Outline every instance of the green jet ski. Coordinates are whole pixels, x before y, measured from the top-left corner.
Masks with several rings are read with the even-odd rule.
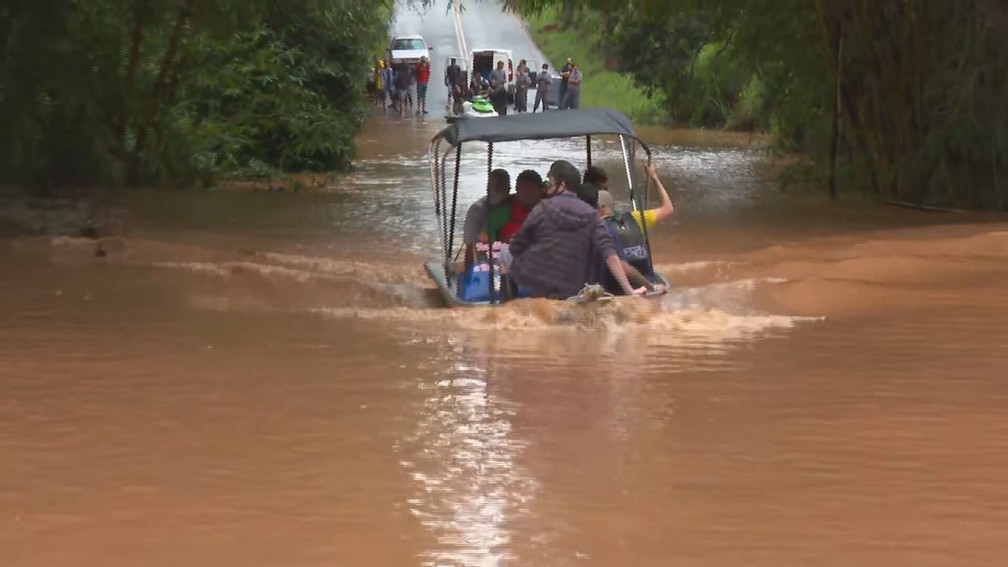
[[[498,116],[489,100],[485,97],[481,96],[474,96],[471,102],[465,102],[463,105],[463,114],[467,116],[484,117]]]

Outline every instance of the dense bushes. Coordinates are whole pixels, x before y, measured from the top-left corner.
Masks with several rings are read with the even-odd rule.
[[[392,1],[344,0],[257,0],[242,2],[223,0],[192,0],[59,2],[55,0],[13,0],[0,7],[0,89],[0,182],[24,183],[43,188],[85,184],[207,183],[226,175],[271,174],[286,170],[336,170],[347,166],[353,155],[353,136],[362,122],[360,91],[369,64],[369,49],[384,36]]]
[[[659,95],[672,119],[693,125],[760,129],[772,133],[776,148],[804,152],[834,194],[847,187],[870,190],[882,196],[923,202],[1004,209],[1008,166],[1008,44],[1001,39],[1008,30],[1008,5],[995,0],[964,0],[956,2],[930,2],[926,0],[848,0],[783,0],[754,4],[747,0],[631,0],[625,3],[608,0],[508,0],[511,7],[527,13],[556,8],[562,28],[577,27],[580,21],[602,20],[608,25],[583,27],[580,31],[605,49],[599,57],[614,58],[621,70],[632,73],[639,84]]]

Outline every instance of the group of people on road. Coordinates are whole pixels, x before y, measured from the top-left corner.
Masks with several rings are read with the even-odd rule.
[[[499,250],[499,269],[507,284],[504,288],[510,297],[537,297],[564,299],[575,295],[587,284],[600,284],[613,295],[639,295],[664,289],[653,269],[645,235],[656,223],[672,215],[673,205],[653,166],[646,166],[648,176],[660,190],[662,203],[659,207],[642,211],[617,212],[605,171],[597,166],[589,166],[583,175],[571,162],[559,160],[553,163],[545,180],[534,170],[523,170],[515,181],[515,193],[511,194],[510,177],[505,169],[495,169],[489,174],[487,194],[468,209],[463,229],[464,259],[455,269],[460,274],[469,273],[475,263],[487,260],[478,256],[478,243],[483,243],[485,249]]]
[[[450,100],[454,114],[462,114],[464,101],[472,102],[478,97],[486,99],[498,115],[505,116],[510,108],[519,113],[528,112],[528,91],[534,87],[536,91],[532,112],[538,112],[541,106],[543,112],[549,109],[549,93],[553,81],[548,64],[544,63],[534,79],[526,60],[522,59],[514,72],[514,83],[509,86],[507,73],[504,68],[504,61],[498,61],[496,68],[485,74],[473,73],[471,79],[466,84],[466,74],[453,57],[450,61],[445,73],[444,84],[448,87]],[[560,74],[560,84],[557,109],[576,109],[580,107],[580,95],[583,76],[578,66],[569,57]]]
[[[568,56],[566,63],[561,69],[559,91],[557,99],[557,110],[580,109],[581,89],[583,75],[578,65]],[[542,112],[549,110],[549,94],[553,79],[550,73],[548,64],[544,63],[535,80],[536,92],[532,112],[538,112],[541,104]],[[522,108],[527,108],[527,88],[533,83],[528,76],[528,70],[526,69],[525,91],[519,95],[516,86],[516,105],[520,96]]]
[[[381,107],[383,111],[390,107],[398,112],[401,118],[414,108],[414,90],[416,94],[416,115],[428,114],[426,107],[426,98],[431,72],[430,64],[426,56],[422,56],[419,62],[412,64],[401,62],[387,62],[382,59],[378,59],[372,71],[371,81],[374,104]]]
[[[532,112],[545,111],[549,108],[549,91],[554,80],[549,71],[549,65],[544,63],[534,79],[525,59],[521,60],[514,74],[514,83],[509,86],[508,75],[501,60],[495,68],[485,75],[474,73],[470,81],[466,84],[466,74],[453,57],[446,69],[444,83],[449,91],[449,98],[454,114],[462,114],[464,101],[472,102],[478,97],[484,98],[498,115],[506,115],[510,106],[518,113],[528,112],[528,90],[534,87],[536,91]],[[392,108],[402,117],[415,108],[416,115],[427,114],[426,101],[431,68],[428,58],[424,56],[415,65],[378,59],[370,74],[370,83],[374,104],[385,110]],[[558,110],[580,108],[581,88],[583,76],[578,65],[569,57],[560,72]]]
[[[448,88],[453,114],[463,114],[463,103],[478,104],[482,100],[487,101],[497,115],[506,115],[510,104],[517,112],[526,112],[527,105],[520,102],[523,97],[527,98],[527,91],[530,80],[524,59],[521,61],[515,73],[515,83],[511,89],[508,84],[508,72],[504,69],[504,61],[498,61],[496,67],[485,73],[473,73],[467,85],[466,74],[458,64],[457,59],[451,58],[445,73],[444,84]]]

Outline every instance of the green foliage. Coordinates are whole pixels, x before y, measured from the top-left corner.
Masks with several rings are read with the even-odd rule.
[[[233,0],[98,0],[67,3],[54,0],[13,0],[0,7],[0,47],[0,142],[0,182],[20,182],[45,188],[99,183],[126,184],[212,182],[222,175],[271,174],[281,171],[343,169],[353,157],[353,137],[362,122],[360,91],[370,63],[370,50],[384,38],[392,0],[306,0],[237,2]]]
[[[660,95],[636,84],[632,75],[606,68],[606,59],[599,45],[586,42],[583,30],[598,29],[602,24],[599,15],[590,13],[579,14],[578,23],[571,25],[565,22],[561,29],[548,29],[566,16],[553,9],[547,8],[526,17],[534,40],[545,55],[560,65],[568,56],[578,63],[585,78],[582,88],[581,106],[606,106],[619,110],[638,123],[659,123],[665,120],[666,115],[663,109]]]
[[[777,150],[803,152],[817,172],[814,178],[827,179],[830,185],[866,187],[883,196],[941,205],[951,204],[1005,209],[1008,136],[1008,44],[1002,40],[1008,30],[1008,4],[994,0],[964,0],[957,2],[930,2],[926,0],[782,0],[755,2],[751,0],[628,0],[507,0],[509,7],[529,15],[553,8],[573,25],[587,16],[607,24],[582,28],[645,89],[661,95],[672,118],[702,126],[754,127],[771,131]]]

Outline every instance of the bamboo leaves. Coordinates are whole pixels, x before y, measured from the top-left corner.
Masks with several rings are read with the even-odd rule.
[[[297,0],[98,0],[68,3],[54,0],[13,0],[0,7],[0,122],[6,125],[0,132],[0,182],[21,182],[43,187],[122,182],[129,185],[165,182],[184,183],[227,175],[288,169],[338,169],[347,165],[353,154],[352,138],[360,124],[360,87],[370,64],[367,48],[384,35],[392,2]]]

